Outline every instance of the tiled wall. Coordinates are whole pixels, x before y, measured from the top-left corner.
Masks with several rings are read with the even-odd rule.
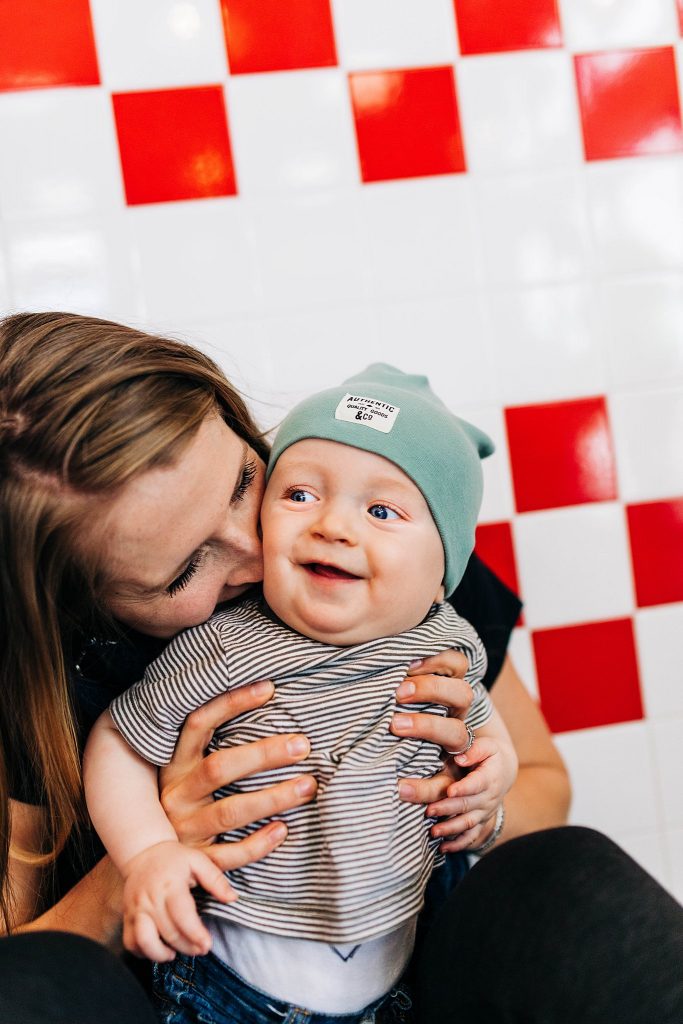
[[[512,648],[520,669],[540,701],[571,769],[575,789],[574,820],[604,828],[683,898],[683,254],[683,135],[681,109],[683,0],[522,0],[90,0],[4,0],[0,4],[0,305],[5,308],[71,308],[174,332],[208,349],[251,396],[265,425],[272,425],[292,400],[380,358],[429,375],[442,397],[493,435],[499,451],[486,467],[487,487],[478,543],[482,556],[519,589],[527,605]]]

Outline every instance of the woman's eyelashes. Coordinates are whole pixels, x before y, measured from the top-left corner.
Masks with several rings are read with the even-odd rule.
[[[242,501],[245,495],[255,478],[257,470],[257,466],[254,459],[244,465],[240,479],[231,499],[231,503],[238,503]]]
[[[203,559],[203,551],[200,550],[194,555],[189,563],[180,575],[166,588],[166,592],[169,596],[173,596],[184,589],[192,579],[198,570]]]

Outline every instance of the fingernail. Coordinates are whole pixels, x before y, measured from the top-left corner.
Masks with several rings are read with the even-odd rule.
[[[300,796],[306,796],[310,795],[315,791],[316,785],[314,779],[302,779],[297,782],[295,787],[296,793]]]
[[[412,682],[405,680],[400,685],[397,690],[397,696],[400,698],[411,696],[416,693],[416,686]]]
[[[410,661],[409,668],[411,669],[415,668],[421,665],[422,665],[424,659],[418,659],[411,662]]]
[[[290,739],[287,743],[287,750],[290,755],[294,757],[307,754],[309,752],[310,746],[308,740],[304,737],[298,736]]]
[[[466,754],[461,754],[463,755],[456,755],[453,759],[459,764],[466,764],[468,760],[468,758]]]
[[[408,732],[413,726],[413,720],[411,716],[403,713],[394,715],[393,722],[394,729],[399,732]]]
[[[413,785],[404,781],[399,781],[398,788],[400,797],[404,799],[411,799],[416,797],[416,791]]]
[[[273,691],[273,684],[269,681],[260,681],[252,684],[252,694],[257,697],[265,696]]]
[[[286,835],[286,827],[283,822],[275,822],[268,828],[268,836],[271,841],[275,843],[279,843],[283,841]]]

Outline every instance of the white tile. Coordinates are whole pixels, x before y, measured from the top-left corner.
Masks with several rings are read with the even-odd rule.
[[[341,384],[343,380],[359,372],[373,361],[388,361],[402,369],[407,369],[394,354],[384,352],[378,338],[377,316],[374,310],[365,306],[354,306],[350,304],[261,319],[255,325],[255,342],[259,350],[270,351],[273,370],[270,386],[278,395],[286,408],[301,394],[308,394]]]
[[[489,343],[499,399],[506,405],[530,403],[604,392],[606,384],[605,360],[600,338],[594,330],[590,293],[585,284],[568,286],[503,290],[489,293],[486,304]]]
[[[477,209],[484,250],[486,274],[494,284],[536,284],[572,281],[582,276],[589,268],[589,236],[582,181],[579,171],[569,171],[475,180]]]
[[[333,0],[334,23],[340,63],[351,70],[368,70],[417,66],[432,66],[453,61],[457,51],[456,32],[452,0],[420,0],[419,9],[413,0]]]
[[[152,319],[168,319],[202,316],[206,319],[228,313],[239,313],[255,309],[261,299],[254,245],[242,205],[235,199],[204,199],[200,202],[174,203],[135,207],[128,211],[138,260],[147,316]]]
[[[457,69],[461,116],[465,134],[468,168],[474,172],[484,172],[578,165],[583,159],[572,58],[565,51],[538,51],[472,56],[461,62]]]
[[[676,383],[683,384],[683,274],[660,273],[645,277],[622,277],[602,283],[599,287],[599,304],[600,332],[605,344],[611,390],[640,390],[648,386],[670,386]]]
[[[473,216],[473,197],[468,176],[444,176],[425,179],[375,184],[363,187],[360,193],[362,214],[369,240],[368,252],[363,257],[368,260],[374,295],[386,297],[445,294],[472,289],[480,280],[480,245]]]
[[[530,631],[525,627],[516,627],[511,634],[508,653],[517,672],[529,693],[536,702],[539,698],[537,676]]]
[[[680,229],[683,218],[683,164],[678,156],[621,160],[594,161],[586,165],[587,199],[598,265],[603,271],[614,272],[679,268],[683,265],[683,234]]]
[[[245,203],[263,284],[265,304],[269,312],[367,297],[366,239],[358,208],[356,192],[321,192],[294,194],[286,203],[266,196]]]
[[[45,89],[4,93],[0,98],[0,136],[3,140],[0,155],[0,211],[5,221],[22,221],[31,218],[83,216],[123,207],[123,193],[111,103],[108,93],[98,88]]]
[[[664,835],[664,844],[670,866],[671,878],[670,892],[679,903],[683,904],[683,829],[669,830]]]
[[[502,409],[492,406],[464,405],[461,411],[462,416],[474,423],[489,435],[495,446],[495,452],[483,461],[484,489],[483,499],[479,517],[480,522],[496,522],[513,519],[514,507],[507,435]]]
[[[650,832],[659,830],[656,781],[648,744],[646,723],[627,723],[560,734],[553,737],[568,768],[572,785],[573,795],[570,823],[593,827],[610,835],[624,834],[636,829]]]
[[[674,3],[669,0],[559,0],[565,43],[570,50],[577,51],[608,49],[629,46],[642,47],[674,42],[678,36]]]
[[[659,720],[650,722],[649,726],[657,770],[659,791],[661,795],[663,821],[668,828],[675,828],[683,826],[683,773],[681,769],[681,752],[683,748],[683,715],[666,721]]]
[[[227,63],[219,4],[214,0],[128,0],[90,0],[103,83],[113,90],[141,89],[215,83],[227,76]]]
[[[395,301],[380,307],[380,335],[385,361],[392,362],[416,372],[426,374],[442,399],[454,412],[464,415],[464,405],[495,402],[494,381],[484,335],[483,314],[479,295],[471,293],[447,299],[438,297],[408,302]]]
[[[683,459],[681,455],[681,439],[683,435],[683,387],[666,390],[614,395],[609,401],[610,417],[613,429],[619,481],[620,494],[625,501],[634,502],[681,496],[683,492]]]
[[[343,72],[336,68],[232,77],[226,88],[234,156],[241,195],[273,192],[306,191],[357,184],[359,171],[347,80]]]
[[[671,875],[663,837],[659,831],[634,832],[620,832],[610,837],[647,872],[663,886],[668,889],[671,883]]]
[[[40,220],[12,223],[6,230],[6,247],[13,302],[17,308],[36,310],[60,309],[114,319],[128,320],[139,316],[142,310],[133,272],[131,251],[126,231],[118,219],[94,219],[56,221]]]
[[[683,604],[673,604],[649,608],[638,609],[635,614],[635,624],[641,681],[647,716],[651,718],[664,718],[671,715],[683,715],[683,659],[680,639],[683,634]]]
[[[514,528],[520,585],[525,598],[525,620],[531,628],[542,628],[565,624],[615,618],[631,614],[634,604],[628,545],[623,507],[619,503],[605,502],[526,514],[515,517]]]

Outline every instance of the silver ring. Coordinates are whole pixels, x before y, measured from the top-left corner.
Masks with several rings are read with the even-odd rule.
[[[443,748],[449,756],[458,756],[467,753],[473,745],[475,738],[475,733],[469,723],[464,723],[467,731],[468,737],[465,747],[459,750],[448,750],[447,748]]]

